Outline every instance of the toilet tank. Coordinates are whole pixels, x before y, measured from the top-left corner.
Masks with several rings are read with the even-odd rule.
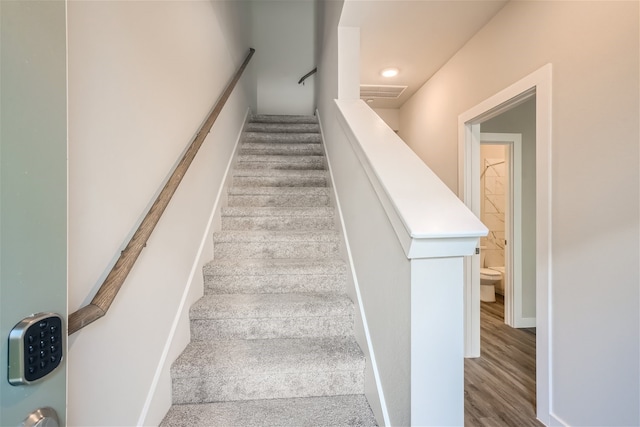
[[[484,246],[480,246],[480,268],[484,268],[485,266],[485,259],[486,253],[485,251],[486,247]]]

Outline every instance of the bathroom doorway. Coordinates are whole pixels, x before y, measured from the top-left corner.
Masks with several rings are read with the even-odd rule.
[[[535,131],[534,155],[529,157],[535,161],[533,178],[523,171],[523,181],[529,180],[535,183],[533,206],[523,201],[522,214],[528,213],[533,219],[533,225],[523,226],[523,233],[527,232],[534,236],[534,259],[532,268],[535,276],[533,287],[535,294],[535,393],[533,400],[537,418],[547,425],[550,418],[549,402],[551,381],[551,357],[549,312],[552,302],[550,291],[551,285],[550,265],[551,243],[551,194],[550,190],[551,128],[551,97],[552,65],[547,64],[463,113],[458,117],[459,137],[459,194],[464,203],[480,217],[480,202],[479,191],[471,191],[481,173],[480,156],[481,127],[493,119],[522,105],[533,99],[535,103],[532,107],[536,115],[533,119]],[[480,267],[479,247],[475,256],[465,257],[464,264],[465,313],[464,322],[465,335],[464,352],[466,358],[477,358],[481,356],[480,347],[481,314],[479,277]],[[482,128],[482,132],[517,132],[513,130],[499,130]],[[515,329],[504,326],[510,331],[523,331]]]
[[[523,294],[522,283],[522,159],[522,133],[488,133],[482,132],[480,142],[480,173],[478,186],[474,184],[474,189],[478,189],[480,201],[480,219],[489,228],[489,234],[480,240],[481,262],[480,269],[485,268],[499,273],[501,279],[495,282],[491,291],[503,297],[504,305],[504,322],[511,327],[535,327],[535,318],[523,320],[522,311]],[[504,119],[517,123],[510,129],[515,129],[532,120],[535,127],[535,111],[531,111],[531,106],[524,105],[501,115],[489,122],[487,128],[494,129],[502,129],[509,128],[509,123],[504,124]],[[535,128],[532,135],[527,135],[530,143],[535,143]],[[535,306],[535,292],[531,301],[526,301],[531,305]],[[481,129],[486,126],[482,124]],[[527,131],[531,133],[530,127]]]

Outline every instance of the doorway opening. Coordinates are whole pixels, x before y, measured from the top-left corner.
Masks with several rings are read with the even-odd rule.
[[[473,191],[474,185],[481,173],[481,166],[479,161],[481,141],[481,125],[502,114],[535,98],[535,197],[534,220],[535,252],[534,270],[535,308],[536,386],[535,401],[537,418],[548,426],[550,419],[549,401],[551,383],[550,354],[550,339],[551,331],[549,319],[550,297],[551,213],[551,193],[550,188],[551,176],[551,88],[552,68],[550,63],[472,108],[459,116],[459,193],[462,200],[476,215],[480,216],[480,198],[479,191]],[[465,259],[464,275],[465,287],[465,357],[480,357],[480,288],[479,284],[480,256],[478,250],[476,255]]]
[[[524,323],[522,318],[523,286],[522,268],[523,264],[522,211],[522,133],[488,133],[482,132],[480,140],[480,176],[475,178],[472,191],[479,191],[480,205],[480,219],[489,229],[489,235],[480,239],[480,263],[481,281],[494,282],[482,285],[488,295],[483,298],[481,289],[481,301],[494,302],[496,293],[503,298],[504,304],[503,317],[506,324],[512,327],[535,327],[535,316]],[[532,122],[535,126],[535,111],[530,111],[532,105],[523,104],[528,108],[519,107],[510,111],[516,114],[503,114],[488,122],[488,129],[521,129],[530,134],[531,130],[524,126]],[[535,309],[535,278],[527,277],[533,288],[533,295],[527,294],[527,303]],[[535,143],[535,132],[528,136],[532,141],[526,141]]]

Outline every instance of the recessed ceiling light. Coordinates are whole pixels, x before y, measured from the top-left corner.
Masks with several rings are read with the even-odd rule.
[[[386,68],[388,69],[384,69],[381,71],[381,75],[384,77],[394,77],[398,75],[399,71],[397,68]]]

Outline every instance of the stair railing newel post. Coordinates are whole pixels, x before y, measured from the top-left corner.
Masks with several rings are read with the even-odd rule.
[[[102,284],[90,304],[69,315],[68,322],[68,334],[70,335],[105,315],[134,265],[147,241],[162,215],[196,155],[252,57],[256,49],[250,48],[249,53],[236,73],[219,98],[211,112],[168,180],[131,239]]]

